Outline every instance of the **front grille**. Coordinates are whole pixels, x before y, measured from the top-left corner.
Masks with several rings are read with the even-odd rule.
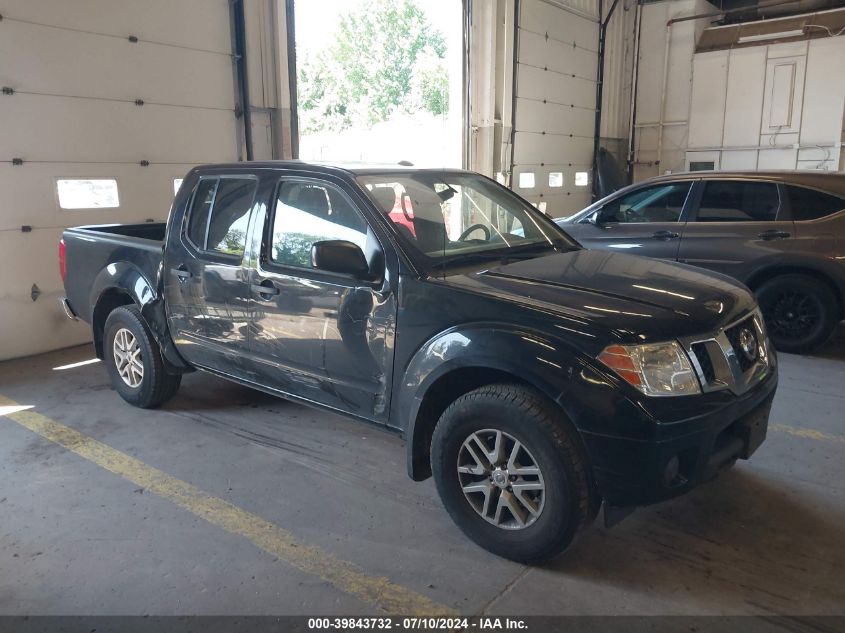
[[[749,318],[726,330],[725,334],[729,341],[742,371],[745,372],[753,366],[757,361],[757,355],[756,351],[760,343],[758,339],[753,317]],[[740,338],[742,330],[748,330],[753,338],[755,343],[754,347],[755,353],[753,358],[748,358],[740,342]]]
[[[703,377],[708,385],[709,384],[714,382],[716,377],[715,373],[715,369],[706,344],[704,343],[696,343],[691,346],[691,350],[695,356],[698,363],[701,369]]]

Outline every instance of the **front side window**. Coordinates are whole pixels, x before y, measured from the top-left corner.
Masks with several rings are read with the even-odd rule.
[[[622,196],[606,204],[600,211],[600,222],[605,223],[640,223],[679,222],[690,187],[690,182],[672,182],[646,187]]]
[[[188,221],[187,237],[196,248],[225,255],[242,256],[245,248],[249,217],[257,185],[255,178],[222,177],[201,179],[197,187]]]
[[[822,218],[845,209],[845,198],[798,186],[787,185],[786,190],[790,205],[793,220],[812,220]]]
[[[331,185],[320,183],[291,181],[282,183],[278,191],[273,220],[269,256],[271,261],[278,264],[312,269],[311,248],[316,241],[341,240],[352,242],[364,250],[367,242],[367,223],[345,195]]]
[[[776,221],[780,207],[780,202],[777,185],[773,183],[732,181],[706,181],[704,185],[704,189],[696,218],[698,222],[731,222]]]
[[[396,230],[426,263],[442,263],[463,255],[483,257],[487,254],[504,257],[522,247],[540,246],[550,249],[558,245],[573,247],[564,234],[534,209],[520,200],[502,186],[485,178],[471,174],[423,170],[423,171],[360,175],[358,181],[373,199],[377,206],[395,226]],[[392,198],[399,202],[391,204]]]

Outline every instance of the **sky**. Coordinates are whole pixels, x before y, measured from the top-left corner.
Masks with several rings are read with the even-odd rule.
[[[361,0],[295,0],[295,23],[297,46],[303,46],[306,50],[315,51],[330,44],[341,15],[361,4]],[[462,9],[461,0],[418,0],[418,4],[425,11],[430,23],[444,35],[450,50],[456,47],[459,51],[462,35],[461,13]]]

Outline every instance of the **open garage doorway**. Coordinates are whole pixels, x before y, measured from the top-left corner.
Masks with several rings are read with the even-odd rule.
[[[298,0],[294,3],[299,157],[308,160],[379,163],[393,164],[404,160],[418,166],[461,167],[463,130],[463,8],[461,0]]]

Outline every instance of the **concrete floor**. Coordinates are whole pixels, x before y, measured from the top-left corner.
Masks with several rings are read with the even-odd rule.
[[[418,485],[405,476],[403,441],[373,428],[280,400],[199,373],[187,376],[177,397],[159,411],[141,411],[126,404],[111,389],[102,363],[53,369],[93,357],[88,346],[0,364],[0,394],[187,483],[256,515],[372,577],[386,577],[395,584],[465,614],[844,614],[845,602],[845,328],[826,353],[815,358],[781,355],[781,380],[767,441],[752,459],[681,499],[641,510],[610,531],[596,524],[565,556],[542,568],[527,568],[489,555],[463,537],[442,509],[431,480]],[[259,548],[242,535],[230,532],[0,416],[0,614],[378,614],[375,602],[358,592],[345,590]]]

